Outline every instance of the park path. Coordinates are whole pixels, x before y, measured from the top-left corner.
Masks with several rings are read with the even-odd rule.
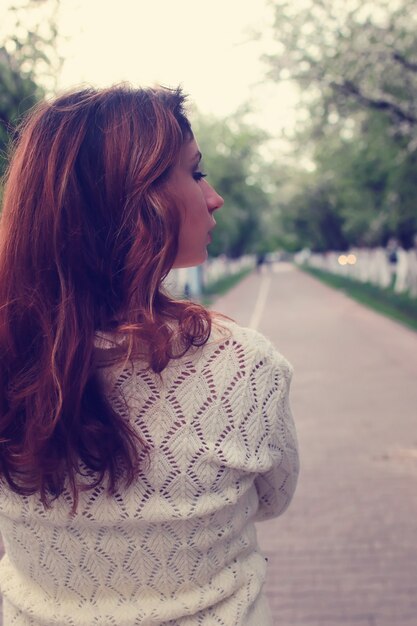
[[[229,315],[244,325],[252,325],[268,336],[296,368],[292,388],[292,406],[299,437],[301,471],[296,495],[284,517],[257,525],[259,540],[270,561],[266,587],[276,626],[417,626],[417,334],[367,309],[288,264],[279,264],[260,273],[253,273],[212,307]]]
[[[252,325],[268,336],[296,367],[292,388],[292,404],[300,444],[301,470],[296,496],[283,517],[257,525],[259,540],[270,561],[266,587],[274,617],[274,626],[417,626],[417,334],[365,308],[289,265],[279,264],[261,274],[253,273],[217,302],[214,307],[244,325]]]

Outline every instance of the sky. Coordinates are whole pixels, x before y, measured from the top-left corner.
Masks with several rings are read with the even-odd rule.
[[[266,66],[261,60],[261,55],[271,50],[270,29],[272,14],[266,0],[215,0],[205,3],[192,0],[61,0],[59,14],[59,30],[62,36],[61,51],[65,59],[58,83],[59,89],[86,83],[101,87],[125,80],[137,85],[163,84],[171,87],[180,84],[200,111],[222,117],[230,115],[245,102],[250,102],[254,112],[253,121],[276,136],[294,124],[295,91],[286,86],[275,86],[265,80]],[[257,31],[263,34],[262,41],[256,40],[253,34]]]

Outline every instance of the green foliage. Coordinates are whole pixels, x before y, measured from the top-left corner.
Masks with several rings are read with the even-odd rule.
[[[9,27],[8,35],[0,44],[0,176],[4,174],[7,165],[9,144],[17,124],[26,112],[34,106],[37,101],[45,95],[45,89],[41,84],[46,84],[60,65],[60,60],[56,52],[55,46],[57,35],[55,20],[56,14],[59,4],[59,0],[29,0],[25,2],[15,2],[5,11],[3,19],[7,18]],[[45,19],[45,13],[39,9],[50,7],[49,18]]]
[[[341,290],[352,298],[373,309],[417,331],[417,299],[411,297],[406,294],[396,294],[392,288],[393,287],[384,289],[369,283],[362,283],[347,277],[341,276],[307,266],[303,266],[300,268],[334,288]]]
[[[298,154],[310,159],[312,166],[309,171],[291,173],[293,193],[282,209],[282,224],[299,247],[308,246],[315,250],[342,249],[350,245],[384,245],[390,237],[395,237],[406,247],[411,246],[417,229],[417,179],[415,175],[417,156],[417,57],[416,0],[400,0],[394,5],[384,0],[353,0],[348,3],[337,0],[305,0],[303,4],[280,0],[273,2],[275,13],[274,35],[278,50],[268,58],[272,80],[293,80],[301,87],[302,106],[309,116],[293,138]]]
[[[0,50],[0,175],[3,175],[7,165],[7,159],[8,145],[16,125],[23,114],[35,104],[42,92],[31,75],[24,74],[15,58],[7,52],[4,46]]]
[[[261,244],[263,233],[263,216],[269,206],[268,195],[259,182],[259,175],[263,162],[259,155],[259,148],[265,139],[264,133],[250,126],[244,121],[242,112],[226,120],[195,114],[194,118],[193,129],[203,155],[202,169],[207,172],[209,181],[223,197],[225,201],[225,207],[216,214],[217,227],[213,234],[213,241],[209,252],[214,256],[225,254],[233,258],[248,252],[256,251]]]
[[[275,0],[273,4],[275,16],[274,31],[278,51],[269,57],[270,75],[274,80],[293,79],[301,86],[304,102],[309,110],[314,107],[315,124],[333,123],[337,114],[342,121],[359,108],[384,112],[398,132],[408,136],[411,129],[414,135],[417,119],[415,109],[415,95],[417,90],[416,23],[416,0],[399,0],[394,3],[388,0],[308,0],[294,3],[290,0]]]

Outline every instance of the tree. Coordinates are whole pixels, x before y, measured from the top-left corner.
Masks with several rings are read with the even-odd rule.
[[[15,126],[20,119],[22,115],[36,103],[41,94],[39,87],[31,76],[21,72],[19,64],[13,56],[9,54],[4,46],[0,50],[0,175],[3,175],[7,164],[7,151],[10,138],[13,134]]]
[[[337,115],[342,119],[360,108],[384,112],[389,118],[393,131],[416,138],[417,130],[417,5],[415,0],[400,0],[394,4],[391,0],[310,0],[294,3],[287,0],[277,0],[274,4],[274,38],[278,46],[278,52],[267,57],[270,68],[269,76],[274,80],[293,80],[301,87],[305,103],[313,108],[317,120],[328,122]]]
[[[15,3],[8,8],[6,16],[8,20],[8,34],[4,40],[0,42],[0,176],[4,173],[7,163],[8,144],[16,126],[26,111],[33,107],[38,100],[45,95],[46,87],[49,78],[50,88],[54,83],[53,76],[60,64],[60,60],[55,50],[55,46],[57,34],[55,19],[60,0],[30,0],[24,3]],[[47,4],[50,10],[45,20],[45,14],[39,11]]]
[[[218,225],[213,235],[213,242],[210,249],[212,255],[226,254],[231,257],[237,257],[245,253],[257,251],[263,242],[262,221],[264,212],[269,208],[269,197],[259,181],[263,162],[259,154],[259,149],[266,137],[263,132],[245,123],[243,111],[225,120],[221,120],[216,118],[195,113],[193,128],[203,154],[202,168],[207,170],[209,181],[223,197],[225,201],[225,209],[218,212],[215,217]]]
[[[316,248],[352,245],[382,245],[391,236],[397,236],[406,247],[410,246],[417,231],[417,180],[412,173],[417,160],[417,0],[399,0],[394,4],[385,0],[351,0],[347,3],[340,0],[304,0],[303,4],[278,0],[273,3],[275,19],[273,29],[277,50],[267,58],[270,78],[274,80],[293,80],[300,88],[302,106],[308,113],[308,118],[294,136],[298,150],[308,154],[315,167],[313,174],[305,172],[297,192],[283,211],[286,225],[295,229],[298,240]]]

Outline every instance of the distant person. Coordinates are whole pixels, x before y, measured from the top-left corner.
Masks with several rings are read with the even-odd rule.
[[[387,243],[386,250],[387,257],[390,264],[394,265],[397,263],[398,259],[398,252],[399,244],[396,238],[390,238]]]
[[[256,256],[256,267],[258,272],[262,271],[262,269],[264,266],[266,259],[266,257],[264,253],[258,253]]]
[[[3,596],[4,626],[183,625],[265,625],[272,624],[262,592],[266,564],[256,541],[254,522],[281,514],[289,504],[295,488],[298,463],[294,428],[289,406],[290,365],[262,335],[214,315],[197,303],[174,300],[162,290],[162,282],[171,268],[198,265],[206,259],[215,214],[224,201],[206,181],[200,165],[201,155],[183,108],[184,97],[179,90],[122,88],[84,89],[39,105],[21,127],[8,175],[0,227],[0,527],[6,553],[0,564],[0,586]]]

